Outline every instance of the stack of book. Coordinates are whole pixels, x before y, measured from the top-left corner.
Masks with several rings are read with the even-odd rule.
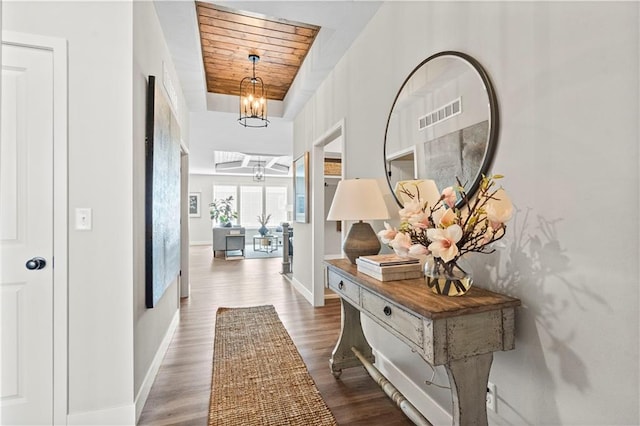
[[[410,279],[419,278],[423,275],[420,263],[418,259],[400,257],[394,254],[382,254],[384,255],[362,256],[356,259],[357,268],[358,272],[362,273],[382,281],[388,281]]]

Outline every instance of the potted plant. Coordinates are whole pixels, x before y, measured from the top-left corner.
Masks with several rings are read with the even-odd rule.
[[[210,215],[211,219],[218,222],[220,226],[227,227],[231,227],[231,220],[237,218],[238,216],[237,212],[233,210],[232,204],[233,196],[228,196],[230,197],[215,200],[209,204],[210,208]]]
[[[271,214],[265,215],[266,214],[262,214],[257,216],[257,218],[261,226],[258,231],[262,236],[266,236],[269,232],[268,228],[266,226],[271,216]]]

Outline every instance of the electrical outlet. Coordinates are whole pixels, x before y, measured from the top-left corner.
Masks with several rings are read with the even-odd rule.
[[[494,412],[497,412],[496,407],[497,400],[496,387],[494,383],[488,382],[487,389],[486,399],[486,403],[487,409],[488,409]]]

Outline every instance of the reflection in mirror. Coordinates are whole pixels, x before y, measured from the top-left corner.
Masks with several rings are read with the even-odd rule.
[[[394,153],[387,156],[388,170],[394,178],[396,182],[404,180],[412,180],[416,178],[415,173],[416,168],[415,159],[415,147],[413,147],[408,150]]]
[[[402,85],[394,101],[387,124],[384,149],[386,174],[391,191],[395,194],[397,182],[412,179],[430,179],[435,181],[439,190],[456,184],[457,177],[471,197],[477,190],[482,174],[488,172],[497,140],[498,130],[498,113],[496,97],[487,74],[477,61],[467,55],[457,52],[442,52],[428,58],[415,68]]]

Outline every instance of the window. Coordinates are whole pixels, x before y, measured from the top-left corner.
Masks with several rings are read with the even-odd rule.
[[[234,211],[238,211],[237,196],[237,187],[234,185],[213,185],[213,200],[229,198],[228,197],[233,195],[233,199],[231,204]]]
[[[256,217],[261,214],[272,214],[267,227],[274,228],[283,222],[287,222],[288,188],[285,186],[268,186],[264,187],[259,185],[238,186],[234,185],[213,185],[213,199],[223,199],[233,195],[232,207],[238,214],[238,219],[232,222],[244,227],[258,228],[260,225]]]
[[[287,221],[287,187],[268,187],[265,188],[265,214],[271,214],[271,218],[269,222],[269,226],[277,226],[281,223]]]
[[[240,186],[240,202],[241,208],[239,214],[239,221],[241,226],[248,227],[259,227],[260,225],[258,221],[257,216],[263,213],[263,206],[262,187],[258,186]]]

